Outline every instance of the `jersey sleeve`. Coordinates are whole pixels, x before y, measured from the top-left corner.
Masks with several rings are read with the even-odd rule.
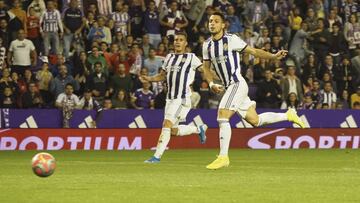
[[[64,94],[59,94],[56,100],[57,103],[62,103],[64,99]]]
[[[161,69],[162,69],[166,72],[168,72],[167,68],[168,66],[169,61],[171,57],[171,54],[168,54],[163,62],[163,63],[161,67]]]
[[[242,52],[247,46],[246,42],[241,39],[241,38],[236,35],[232,35],[231,37],[230,44],[232,46],[232,50],[237,51],[238,51]]]
[[[203,45],[202,50],[203,56],[203,60],[210,60],[209,54],[208,51],[208,43],[210,42],[204,42]]]
[[[198,57],[194,54],[193,55],[191,63],[191,67],[194,71],[195,70],[201,66],[202,64],[202,63]]]

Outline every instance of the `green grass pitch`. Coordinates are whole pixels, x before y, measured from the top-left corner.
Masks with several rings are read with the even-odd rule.
[[[57,160],[57,168],[54,174],[48,178],[40,178],[34,175],[31,170],[30,161],[35,151],[0,152],[0,202],[4,203],[21,202],[44,202],[48,203],[55,202],[63,203],[72,202],[287,202],[360,202],[360,150],[239,150],[231,149],[230,154],[230,167],[215,171],[206,170],[205,166],[213,160],[218,150],[171,150],[166,152],[161,163],[157,165],[144,164],[143,161],[152,155],[153,151],[56,151],[50,152]]]

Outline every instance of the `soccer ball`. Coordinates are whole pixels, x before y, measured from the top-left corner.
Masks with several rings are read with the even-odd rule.
[[[37,153],[32,159],[32,169],[35,174],[36,175],[40,177],[47,177],[53,174],[56,167],[56,163],[55,159],[51,154],[47,153]]]

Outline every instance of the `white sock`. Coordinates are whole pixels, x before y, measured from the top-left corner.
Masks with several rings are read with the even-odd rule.
[[[267,112],[259,115],[259,122],[258,126],[266,125],[268,124],[275,123],[283,121],[288,121],[286,113],[279,113]]]
[[[231,135],[231,128],[230,124],[228,120],[218,120],[220,129],[219,133],[220,145],[220,153],[219,155],[223,156],[227,156],[228,154],[229,147],[230,143]]]
[[[162,155],[166,149],[167,146],[170,140],[171,133],[171,129],[169,128],[162,128],[162,131],[160,136],[159,139],[155,154],[153,155],[157,158],[161,158]]]
[[[183,136],[190,135],[195,133],[199,133],[199,131],[197,127],[192,125],[179,125],[178,127],[178,131],[177,136]]]

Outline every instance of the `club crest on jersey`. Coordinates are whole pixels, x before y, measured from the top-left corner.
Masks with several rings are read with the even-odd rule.
[[[182,58],[181,62],[184,63],[185,63],[186,59],[187,58]]]
[[[224,43],[223,46],[224,51],[227,51],[228,49],[228,44],[226,43]]]

